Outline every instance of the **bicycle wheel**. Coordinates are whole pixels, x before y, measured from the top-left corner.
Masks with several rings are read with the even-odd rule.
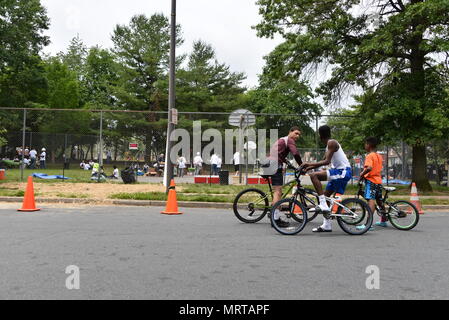
[[[262,220],[270,210],[269,200],[267,194],[262,191],[258,189],[248,189],[239,193],[236,197],[233,204],[233,210],[236,217],[241,221],[245,223],[256,223]]]
[[[361,200],[356,198],[346,199],[341,202],[344,207],[339,207],[336,214],[339,215],[344,215],[337,217],[338,223],[342,230],[351,235],[360,235],[364,234],[371,228],[373,221],[373,214],[367,203]]]
[[[308,212],[308,222],[312,221],[318,216],[319,212],[315,210],[319,203],[319,199],[314,190],[308,189],[304,189],[305,193],[308,197],[307,200],[305,197],[303,204],[306,208]]]
[[[276,203],[273,207],[271,213],[271,222],[273,227],[280,233],[284,235],[295,235],[302,231],[307,223],[307,211],[305,207],[297,200],[293,198],[286,198]],[[289,225],[282,226],[275,219],[274,213],[276,209],[280,211],[280,219],[281,223],[286,223]]]
[[[390,223],[396,228],[403,231],[407,231],[411,230],[416,227],[419,221],[419,212],[415,205],[407,201],[398,201],[389,205],[388,215]]]

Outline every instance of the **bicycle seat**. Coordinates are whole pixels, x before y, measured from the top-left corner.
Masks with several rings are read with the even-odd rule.
[[[385,190],[389,192],[393,192],[397,190],[397,188],[395,187],[383,187],[384,189]]]

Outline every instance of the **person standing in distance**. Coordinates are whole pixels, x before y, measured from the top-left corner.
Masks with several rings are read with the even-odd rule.
[[[44,148],[42,148],[40,156],[40,169],[46,169],[46,149]]]

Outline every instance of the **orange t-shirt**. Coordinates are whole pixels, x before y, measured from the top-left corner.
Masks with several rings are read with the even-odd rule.
[[[364,167],[373,167],[372,171],[365,175],[365,178],[370,181],[376,184],[382,184],[382,178],[381,174],[383,166],[383,158],[378,153],[374,152],[369,154],[366,158]]]

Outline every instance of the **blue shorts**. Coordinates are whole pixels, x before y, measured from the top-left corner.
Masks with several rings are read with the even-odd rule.
[[[330,182],[328,184],[326,188],[326,191],[328,191],[341,194],[342,195],[344,194],[348,183],[351,180],[352,176],[352,171],[350,167],[345,168],[347,169],[332,169],[328,170],[328,178]]]
[[[364,198],[367,200],[377,200],[382,198],[382,185],[380,184],[376,184],[368,180],[367,180],[365,185],[365,189]]]

